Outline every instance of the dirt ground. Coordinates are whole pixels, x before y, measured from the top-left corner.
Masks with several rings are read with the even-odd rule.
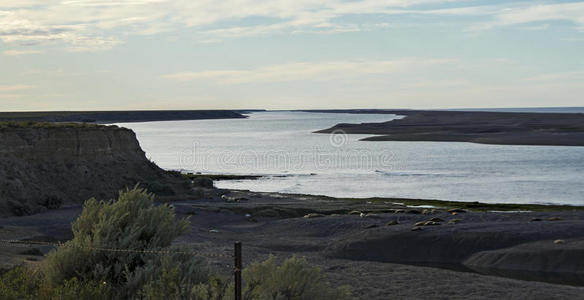
[[[311,196],[232,191],[223,196],[210,197],[205,200],[186,200],[173,203],[178,218],[190,216],[191,230],[174,241],[204,255],[215,271],[228,276],[232,268],[232,250],[234,241],[242,241],[244,264],[264,259],[273,254],[282,259],[294,254],[303,256],[326,272],[332,285],[350,285],[357,299],[417,299],[426,298],[449,299],[578,299],[584,296],[584,242],[584,213],[575,211],[503,213],[499,212],[451,212],[441,208],[429,209],[405,207],[395,203],[362,203]],[[0,218],[0,239],[51,241],[66,240],[72,237],[71,224],[82,210],[78,205],[24,217]],[[36,248],[45,253],[51,250],[49,246],[20,246],[0,242],[0,260],[3,268],[22,262],[34,264],[43,259],[40,255],[22,254],[25,249]],[[414,224],[431,220],[436,224]]]

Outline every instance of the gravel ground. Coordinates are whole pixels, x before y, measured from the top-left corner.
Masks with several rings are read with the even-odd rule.
[[[335,202],[307,196],[243,192],[239,191],[222,198],[218,196],[205,201],[189,200],[174,203],[178,217],[190,216],[191,230],[175,241],[203,254],[214,254],[208,258],[211,265],[217,272],[228,275],[232,268],[231,253],[234,241],[242,241],[244,264],[265,259],[271,254],[284,258],[294,254],[303,256],[326,272],[333,285],[351,285],[355,296],[360,299],[414,299],[427,298],[450,299],[578,299],[584,296],[584,281],[578,281],[584,269],[577,265],[583,262],[584,212],[497,213],[483,212],[470,212],[454,215],[440,208],[423,215],[421,209],[412,210],[392,204],[381,205],[369,204],[362,207],[350,202]],[[80,212],[81,207],[70,207],[26,217],[15,217],[0,219],[0,239],[65,240],[71,238],[70,226]],[[23,248],[0,243],[0,255],[3,268],[31,257],[20,254]],[[358,209],[377,212],[368,216],[340,214],[348,209]],[[413,230],[415,223],[433,218],[441,225],[419,226],[420,230]],[[534,259],[538,254],[552,251],[557,259]],[[560,274],[556,277],[539,276],[541,270],[553,270]],[[529,281],[483,274],[492,274],[539,280]],[[300,216],[308,212],[324,214],[308,218]],[[514,254],[514,263],[501,263]],[[576,282],[566,282],[561,275],[567,275]],[[555,280],[573,285],[541,282]],[[526,251],[530,253],[524,261],[518,261]],[[504,272],[511,264],[516,272]],[[254,212],[252,220],[244,214]],[[454,224],[447,223],[454,219],[461,220]],[[49,251],[50,247],[39,247],[43,251]],[[400,224],[388,226],[394,220]],[[564,243],[553,243],[560,238]],[[517,270],[517,266],[526,266],[521,270]]]

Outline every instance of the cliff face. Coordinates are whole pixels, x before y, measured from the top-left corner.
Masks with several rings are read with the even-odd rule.
[[[0,128],[0,215],[27,214],[34,213],[63,204],[81,203],[92,197],[106,199],[114,197],[119,190],[127,186],[132,186],[139,182],[153,182],[165,178],[165,172],[146,159],[132,130],[110,126],[50,126],[36,127],[31,126]]]
[[[60,128],[56,127],[36,128],[13,128],[0,130],[0,155],[10,155],[20,158],[39,160],[57,160],[112,159],[118,156],[123,156],[127,159],[141,160],[144,155],[132,131],[127,129],[112,127],[96,126],[94,127],[68,127]]]

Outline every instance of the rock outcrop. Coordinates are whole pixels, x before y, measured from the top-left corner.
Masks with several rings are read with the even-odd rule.
[[[66,204],[81,203],[91,197],[106,199],[114,197],[120,189],[140,183],[163,181],[167,176],[165,172],[147,159],[139,144],[133,131],[115,126],[106,126],[75,124],[17,123],[6,126],[0,126],[0,215],[25,215]]]

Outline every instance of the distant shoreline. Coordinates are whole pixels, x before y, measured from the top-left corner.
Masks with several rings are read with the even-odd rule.
[[[513,145],[580,146],[584,146],[584,113],[531,113],[509,112],[461,111],[394,110],[312,110],[306,112],[333,113],[378,114],[388,114],[403,115],[407,118],[380,123],[339,124],[327,129],[316,131],[316,133],[332,133],[336,131],[341,131],[348,134],[368,134],[375,135],[361,140],[367,141],[423,141],[446,142],[468,142],[486,144]]]
[[[568,211],[573,210],[584,211],[584,204],[579,205],[560,203],[540,203],[534,202],[530,203],[502,202],[466,201],[429,198],[416,198],[397,196],[370,196],[364,197],[342,196],[330,196],[323,194],[317,194],[293,192],[264,191],[258,190],[251,190],[239,188],[228,188],[219,188],[227,191],[257,193],[276,194],[288,197],[305,197],[321,200],[335,200],[365,202],[376,203],[398,203],[410,207],[416,207],[429,206],[447,208],[460,208],[469,210],[486,212],[491,211],[503,212],[552,211]],[[254,181],[268,178],[280,178],[289,177],[290,174],[267,175],[263,174],[239,174],[217,173],[184,173],[174,170],[164,170],[175,176],[182,176],[194,180],[201,178],[210,178],[213,182],[226,181]]]
[[[194,120],[207,119],[227,119],[248,118],[244,114],[258,110],[145,110],[141,111],[56,111],[34,112],[0,112],[0,121],[23,121],[46,122],[75,122],[98,123],[116,123],[139,122],[164,121]]]

